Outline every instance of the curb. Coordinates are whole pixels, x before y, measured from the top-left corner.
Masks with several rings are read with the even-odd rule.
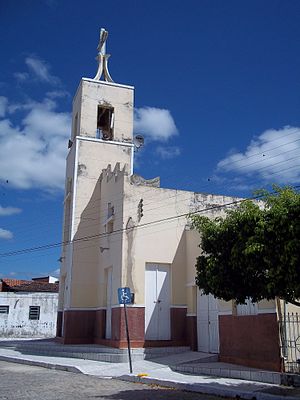
[[[259,392],[259,389],[251,391],[238,391],[233,389],[227,388],[222,388],[210,387],[207,385],[200,384],[186,383],[177,382],[155,378],[147,377],[140,377],[132,375],[125,375],[112,379],[117,379],[130,382],[141,383],[149,385],[157,385],[170,388],[186,391],[212,395],[224,397],[228,397],[237,398],[248,400],[281,400],[283,399],[282,395],[277,395],[266,393]],[[292,396],[284,396],[284,400],[296,400],[296,397]]]
[[[114,379],[137,383],[147,384],[148,385],[156,385],[186,391],[218,396],[238,398],[248,400],[283,400],[297,400],[295,396],[284,396],[260,392],[259,389],[251,391],[237,391],[236,389],[226,388],[217,388],[212,386],[204,385],[200,383],[196,383],[178,382],[174,381],[148,377],[141,377],[134,375],[121,375],[123,376],[111,377],[109,379]],[[15,363],[41,367],[49,369],[58,370],[76,373],[80,373],[86,375],[95,376],[95,375],[86,373],[79,368],[74,366],[51,363],[36,360],[32,360],[8,356],[0,355],[0,361],[5,361]],[[103,377],[103,379],[107,379],[108,377]]]
[[[13,357],[0,355],[0,360],[15,363],[29,365],[33,366],[37,366],[49,369],[59,370],[64,371],[76,373],[84,373],[78,367],[66,365],[54,364],[36,360],[31,360],[19,358],[15,358]]]

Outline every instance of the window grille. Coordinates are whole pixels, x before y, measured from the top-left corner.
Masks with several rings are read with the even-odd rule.
[[[0,305],[0,314],[8,314],[9,312],[9,306],[5,305]]]
[[[30,306],[29,309],[29,320],[39,320],[40,316],[40,306]]]

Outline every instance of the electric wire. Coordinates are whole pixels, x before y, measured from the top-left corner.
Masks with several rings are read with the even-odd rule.
[[[19,254],[25,254],[29,252],[39,251],[62,246],[63,245],[69,244],[77,242],[86,241],[92,240],[101,237],[106,237],[109,235],[113,236],[114,235],[122,233],[128,230],[128,228],[121,228],[110,233],[102,233],[94,235],[87,236],[63,242],[51,243],[45,245],[18,250],[4,253],[0,253],[0,258],[12,256]],[[248,200],[257,200],[263,196],[260,195],[237,200],[227,203],[219,205],[216,205],[198,210],[168,217],[152,221],[137,225],[133,228],[140,229],[144,228],[150,225],[157,224],[185,217],[196,214],[213,210],[225,208],[244,202]],[[300,187],[300,185],[292,187],[295,189]]]

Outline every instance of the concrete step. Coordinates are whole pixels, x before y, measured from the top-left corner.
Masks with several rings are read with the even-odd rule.
[[[219,358],[219,356],[218,354],[208,353],[198,352],[194,352],[197,357],[197,358],[193,360],[188,363],[190,365],[195,365],[205,363],[211,363],[218,362]]]
[[[32,355],[36,355],[50,357],[55,357],[72,358],[88,360],[103,362],[116,363],[122,363],[128,361],[128,353],[123,352],[118,354],[119,353],[108,353],[100,352],[102,353],[92,352],[85,353],[81,352],[63,351],[65,352],[57,351],[48,351],[45,349],[38,351],[33,351],[28,349],[25,351],[21,351],[22,354]],[[143,354],[138,354],[132,353],[131,355],[133,361],[139,361],[144,359]]]
[[[86,359],[90,360],[116,363],[127,362],[128,360],[128,349],[121,349],[98,345],[64,345],[52,340],[19,340],[17,341],[0,341],[0,347],[5,348],[9,348],[20,352],[24,354],[37,355],[42,355],[47,356]],[[177,354],[188,351],[189,347],[180,347],[140,348],[135,348],[131,350],[132,359],[135,361],[146,359],[153,359],[173,354]]]
[[[184,373],[195,375],[203,375],[216,376],[226,378],[242,379],[251,381],[255,381],[281,385],[281,373],[277,372],[268,371],[252,368],[230,364],[218,362],[200,362],[194,361],[192,362],[179,364],[179,365],[172,366],[172,370],[179,372]]]

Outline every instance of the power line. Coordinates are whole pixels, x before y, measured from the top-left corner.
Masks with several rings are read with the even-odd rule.
[[[82,241],[87,241],[102,237],[107,237],[113,235],[119,234],[128,230],[128,228],[122,228],[109,233],[102,233],[94,235],[87,236],[69,241],[59,242],[25,249],[17,250],[12,252],[2,253],[0,254],[0,258],[12,256],[20,254],[25,254],[31,252],[45,250],[56,247]],[[244,202],[248,200],[255,200],[262,197],[261,195],[247,198],[240,199],[224,204],[216,205],[198,210],[164,218],[153,221],[148,222],[136,226],[133,228],[144,228],[148,226],[181,218],[200,213],[205,212],[212,210],[220,209],[228,207]],[[295,189],[300,187],[300,185],[292,187]]]
[[[296,142],[300,140],[300,138],[292,141],[285,143],[279,146],[268,148],[261,152],[253,154],[247,157],[244,157],[240,159],[231,161],[227,160],[229,161],[221,166],[226,166],[226,170],[228,165],[231,165],[244,160],[260,155],[264,155],[266,152],[271,151]],[[281,152],[276,155],[258,160],[254,163],[246,164],[238,168],[239,169],[246,168],[254,164],[264,162],[272,158],[278,157],[283,154],[293,151],[300,150],[297,148],[289,150]],[[286,137],[294,134],[298,132],[298,129],[294,129],[292,132],[282,137],[280,137],[268,142],[268,143],[280,140]],[[270,168],[278,163],[274,163],[256,170],[255,172],[259,171],[266,168]],[[209,184],[202,186],[201,190],[209,186],[211,187],[211,183],[215,183],[212,178]],[[279,162],[282,163],[290,161],[292,159],[287,160],[283,160]],[[145,189],[145,194],[152,189],[153,188],[148,188],[150,189]],[[14,232],[21,232],[25,230],[18,229]],[[94,200],[95,204],[101,198]],[[26,237],[28,236],[28,228],[27,226],[26,231],[27,232]],[[276,176],[277,172],[270,174]],[[81,218],[81,216],[74,218]],[[29,227],[32,228],[33,224]],[[97,179],[96,177],[91,179]],[[192,180],[188,181],[192,183]],[[175,189],[169,189],[172,190],[177,190]],[[166,176],[171,176],[170,174]],[[104,198],[102,195],[102,199]],[[97,214],[97,212],[94,213]]]
[[[300,138],[295,140],[294,140],[280,145],[272,148],[267,148],[260,152],[252,154],[246,157],[241,158],[237,160],[230,161],[230,157],[229,155],[229,160],[222,165],[223,166],[229,165],[247,159],[264,154],[266,152],[274,150],[278,148],[280,148],[286,145],[291,144],[300,140]],[[288,134],[281,137],[279,137],[268,142],[269,143],[285,138],[298,132],[300,132],[299,128],[295,128],[294,131]]]

